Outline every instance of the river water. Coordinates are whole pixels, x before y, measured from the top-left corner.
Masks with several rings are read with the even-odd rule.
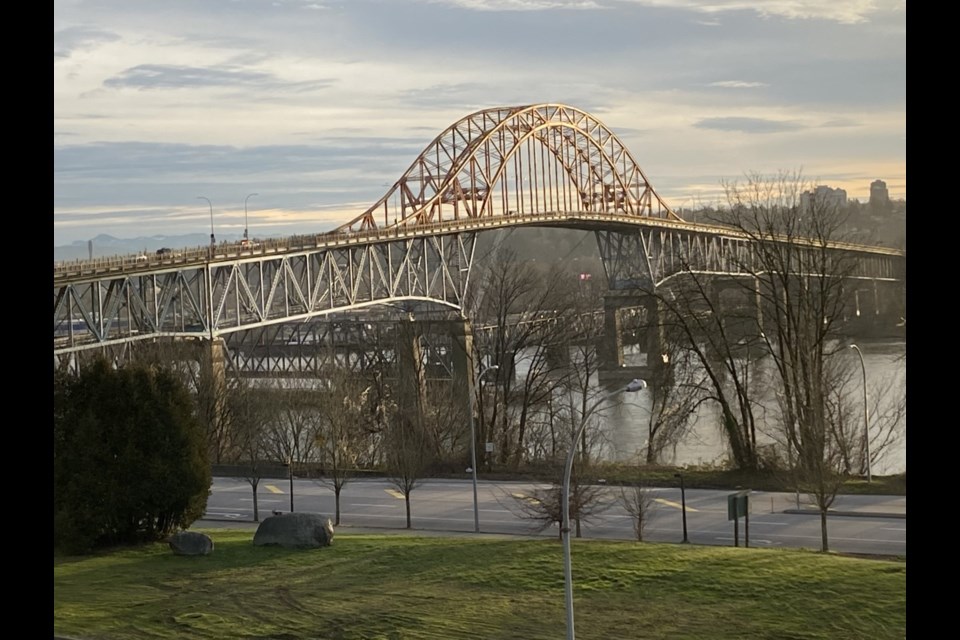
[[[624,394],[621,402],[611,406],[599,416],[605,427],[608,443],[605,457],[618,461],[637,461],[637,453],[646,443],[646,426],[649,413],[649,393]],[[858,343],[862,353],[867,385],[869,411],[873,411],[876,393],[883,393],[879,401],[882,410],[906,390],[906,343],[901,342],[888,342]],[[692,433],[672,452],[664,453],[663,463],[681,465],[722,465],[728,455],[722,439],[715,402],[703,406],[696,416]],[[889,475],[906,471],[906,419],[904,414],[900,439],[882,452],[879,458],[875,458],[870,471],[875,475]],[[852,389],[862,398],[862,375],[855,350],[848,350],[848,357],[852,358],[857,367]],[[641,354],[625,351],[624,357],[627,365],[640,364]],[[868,422],[874,423],[868,414]]]

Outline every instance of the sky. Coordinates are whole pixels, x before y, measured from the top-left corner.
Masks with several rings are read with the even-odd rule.
[[[54,0],[54,246],[83,241],[104,233],[118,238],[210,233],[211,219],[218,238],[239,237],[248,223],[251,237],[323,232],[351,219],[379,200],[441,131],[466,115],[485,108],[556,102],[589,112],[612,130],[630,151],[657,192],[676,210],[723,203],[723,185],[756,174],[799,173],[811,183],[846,189],[848,197],[867,202],[872,180],[885,180],[892,199],[906,198],[906,9],[904,0],[203,0]]]

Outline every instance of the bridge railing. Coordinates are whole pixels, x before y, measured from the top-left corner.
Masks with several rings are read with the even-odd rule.
[[[482,218],[468,218],[407,225],[398,224],[385,228],[356,231],[329,232],[256,240],[250,245],[237,241],[223,242],[213,247],[208,245],[177,250],[161,254],[131,254],[89,259],[54,262],[54,279],[140,271],[153,271],[159,268],[198,265],[207,262],[227,261],[239,258],[343,246],[368,244],[372,242],[407,239],[423,235],[476,231],[506,226],[531,225],[547,222],[555,224],[564,221],[620,223],[630,225],[638,224],[706,233],[738,236],[736,230],[719,226],[611,213],[587,212],[544,212],[525,214],[512,214]],[[903,251],[882,247],[873,247],[844,243],[830,243],[836,249],[864,251],[874,254],[903,255]],[[795,238],[791,241],[803,243],[803,239]]]

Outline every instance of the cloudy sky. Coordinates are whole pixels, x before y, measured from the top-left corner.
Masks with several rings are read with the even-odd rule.
[[[441,131],[468,113],[491,107],[560,102],[592,113],[619,136],[659,193],[676,209],[719,202],[722,184],[755,172],[799,171],[812,182],[846,189],[850,198],[868,199],[870,181],[884,179],[893,198],[906,198],[906,12],[904,0],[104,0],[54,0],[54,245],[86,240],[104,232],[117,238],[210,232],[210,199],[218,238],[243,234],[245,201],[252,236],[326,231],[372,205]]]

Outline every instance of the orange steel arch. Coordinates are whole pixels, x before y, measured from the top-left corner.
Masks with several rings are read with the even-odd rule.
[[[489,217],[586,212],[682,220],[657,194],[628,150],[604,124],[584,111],[559,103],[485,109],[464,117],[437,136],[389,191],[364,213],[330,233],[345,233]]]

